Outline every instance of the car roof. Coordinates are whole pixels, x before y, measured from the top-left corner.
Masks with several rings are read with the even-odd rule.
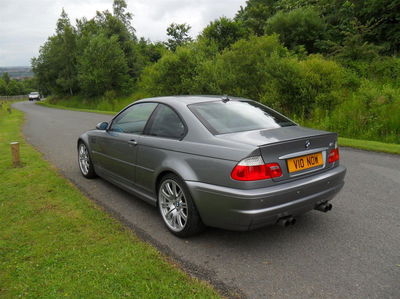
[[[248,100],[241,98],[228,96],[210,95],[182,95],[178,96],[172,96],[160,97],[146,98],[136,102],[152,102],[152,101],[156,102],[172,104],[177,103],[183,103],[187,105],[192,104],[207,102],[221,100],[227,97],[232,100]]]

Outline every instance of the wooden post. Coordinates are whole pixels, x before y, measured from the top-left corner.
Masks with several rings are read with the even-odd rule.
[[[19,167],[21,165],[20,158],[20,152],[19,143],[17,142],[13,142],[9,144],[11,145],[12,162],[14,167]]]

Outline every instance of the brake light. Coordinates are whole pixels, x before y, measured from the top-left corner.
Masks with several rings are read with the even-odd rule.
[[[334,148],[336,149],[332,149],[329,154],[328,158],[328,162],[331,163],[332,163],[339,160],[340,157],[339,152],[339,148]]]
[[[238,163],[232,171],[231,174],[232,179],[242,181],[251,181],[269,179],[282,176],[282,172],[280,167],[278,163],[271,163],[265,164],[261,156],[256,156],[254,157],[250,157],[245,159]]]

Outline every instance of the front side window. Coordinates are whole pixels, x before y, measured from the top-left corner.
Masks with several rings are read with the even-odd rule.
[[[185,136],[185,126],[180,118],[175,111],[166,105],[160,104],[157,108],[150,122],[149,127],[148,134],[154,136],[170,138],[179,139]]]
[[[156,103],[139,103],[141,104],[136,104],[128,108],[120,114],[115,118],[109,131],[128,133],[138,134],[142,134],[148,120],[151,114],[154,110],[158,104]]]
[[[246,131],[264,129],[269,129],[297,125],[289,119],[269,108],[256,102],[248,101],[240,101],[232,100],[227,102],[219,101],[207,102],[189,105],[188,107],[205,126],[214,134],[222,134]]]

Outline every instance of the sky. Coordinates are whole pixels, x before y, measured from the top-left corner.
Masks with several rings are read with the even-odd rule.
[[[31,58],[37,56],[40,46],[46,41],[48,36],[54,34],[56,22],[63,7],[67,13],[74,25],[75,19],[85,17],[89,19],[93,17],[97,11],[112,10],[112,0],[0,0],[0,66],[29,66]],[[239,8],[245,4],[245,0],[126,0],[129,12],[133,13],[134,17],[133,22],[138,37],[144,37],[154,41],[166,41],[166,28],[172,23],[188,23],[192,28],[189,34],[194,37],[211,21],[223,16],[233,17]]]

